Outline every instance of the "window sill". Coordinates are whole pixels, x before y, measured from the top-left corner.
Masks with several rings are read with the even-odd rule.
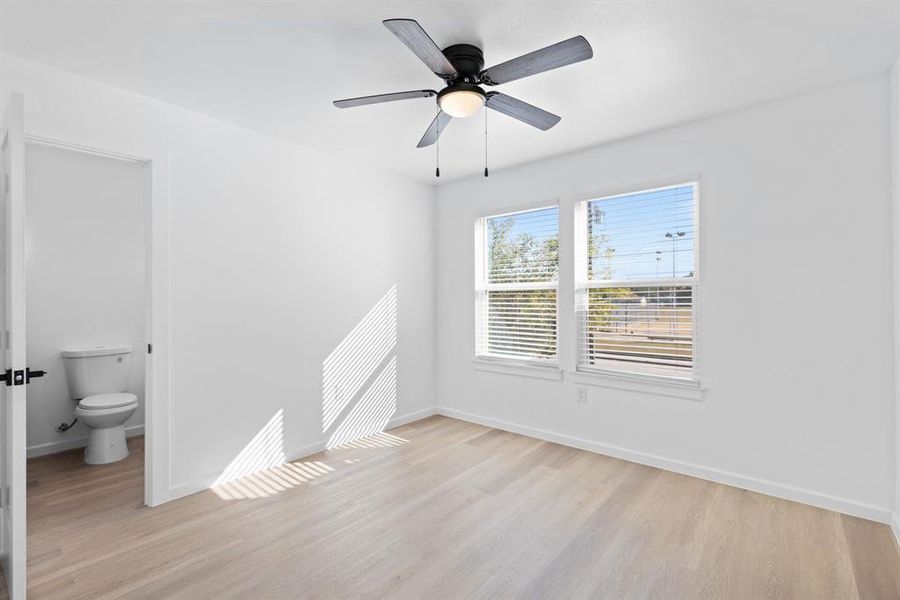
[[[654,395],[666,396],[699,401],[704,399],[706,389],[698,380],[673,378],[663,376],[613,372],[596,370],[577,370],[572,373],[571,381],[577,384],[604,387]]]
[[[523,361],[517,361],[513,359],[502,359],[485,356],[476,356],[471,359],[475,370],[509,375],[529,377],[540,379],[562,381],[562,372],[556,363],[543,364]]]

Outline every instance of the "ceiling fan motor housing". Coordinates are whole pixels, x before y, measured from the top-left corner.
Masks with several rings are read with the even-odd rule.
[[[442,52],[460,75],[456,80],[471,83],[479,83],[478,77],[484,66],[483,51],[479,48],[469,44],[457,44],[446,47]]]

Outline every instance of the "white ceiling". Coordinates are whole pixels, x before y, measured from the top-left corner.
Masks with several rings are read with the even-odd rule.
[[[333,99],[414,89],[437,89],[441,82],[379,22],[389,17],[416,18],[441,47],[466,41],[483,47],[487,66],[582,33],[594,47],[593,60],[494,88],[563,116],[561,123],[545,133],[490,111],[490,167],[497,169],[886,71],[900,53],[900,1],[581,2],[544,1],[438,2],[136,2],[132,1],[30,2],[3,0],[0,10],[0,49],[252,128],[434,183],[435,150],[414,147],[436,112],[433,98],[339,110],[330,105]],[[451,122],[441,139],[441,181],[480,174],[483,167],[483,120],[479,117]]]

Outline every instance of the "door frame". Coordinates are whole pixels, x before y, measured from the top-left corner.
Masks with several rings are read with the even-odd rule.
[[[3,284],[7,286],[4,310],[2,342],[5,346],[4,367],[15,370],[25,368],[26,358],[24,319],[25,278],[24,263],[25,242],[24,237],[24,100],[23,95],[12,93],[4,107],[4,123],[9,129],[4,130],[2,143],[9,151],[9,173],[3,176],[2,183],[5,189],[0,192],[10,197],[3,200],[3,230],[9,236],[3,235]],[[26,439],[25,430],[27,393],[25,385],[10,386],[7,380],[3,410],[6,433],[3,437],[4,489],[0,491],[6,498],[5,511],[0,515],[3,552],[3,566],[8,596],[14,600],[25,599],[27,580],[27,564]],[[21,293],[9,293],[17,285],[22,286]],[[9,319],[14,313],[22,319]]]
[[[144,319],[145,343],[153,346],[150,353],[147,346],[143,347],[145,371],[144,398],[145,417],[144,504],[152,507],[170,500],[169,427],[170,415],[169,392],[169,376],[171,369],[169,342],[171,334],[170,263],[170,232],[168,190],[168,172],[156,166],[162,161],[153,158],[26,133],[25,144],[41,145],[139,164],[143,166],[143,205],[145,229],[145,266]],[[26,212],[28,202],[26,189]]]

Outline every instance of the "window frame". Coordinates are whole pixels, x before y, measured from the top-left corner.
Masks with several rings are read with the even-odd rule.
[[[574,254],[575,320],[575,372],[581,376],[601,376],[612,379],[651,383],[664,383],[679,386],[700,387],[701,347],[700,324],[701,320],[700,295],[702,272],[700,261],[700,179],[697,175],[669,180],[663,183],[632,186],[602,193],[584,194],[575,199],[573,250]],[[586,308],[586,297],[590,289],[623,287],[628,288],[635,287],[686,286],[685,278],[661,278],[588,280],[587,206],[590,202],[608,200],[633,195],[684,187],[692,187],[692,209],[694,233],[692,250],[694,274],[690,279],[692,302],[692,352],[691,369],[682,376],[669,374],[642,372],[638,370],[622,370],[583,364],[581,343],[584,331],[583,312]]]
[[[474,344],[473,361],[484,366],[491,371],[496,365],[503,373],[516,374],[515,368],[536,368],[547,371],[559,371],[561,305],[560,300],[560,274],[558,266],[556,279],[551,282],[532,282],[492,283],[487,280],[488,267],[487,263],[489,254],[488,250],[487,223],[489,219],[507,217],[554,208],[557,210],[557,236],[559,240],[561,211],[558,198],[509,207],[484,211],[474,216],[474,262],[475,266],[474,275]],[[556,329],[555,333],[556,351],[553,358],[521,357],[479,352],[478,339],[480,333],[479,310],[487,310],[488,293],[492,291],[527,291],[530,290],[556,290]],[[560,245],[557,253],[562,254],[563,250]],[[503,369],[512,366],[513,370]],[[549,378],[557,378],[554,374]]]

